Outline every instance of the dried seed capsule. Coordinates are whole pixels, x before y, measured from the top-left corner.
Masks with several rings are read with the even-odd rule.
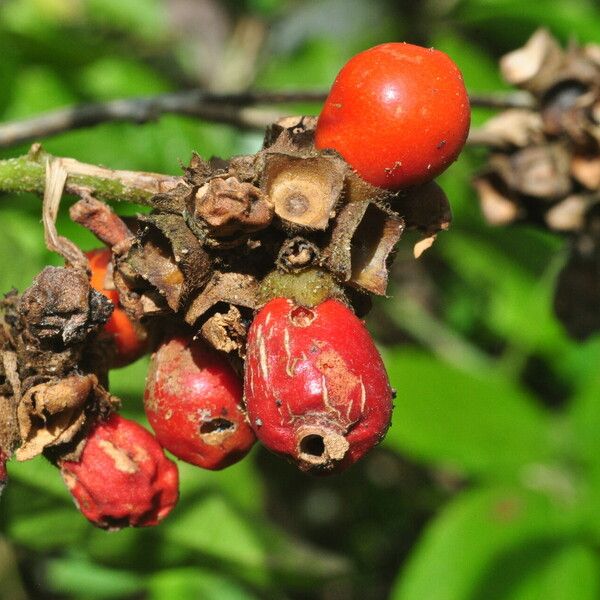
[[[86,518],[99,527],[114,530],[129,526],[155,526],[170,513],[178,498],[178,471],[176,465],[165,456],[162,449],[154,437],[140,425],[115,414],[108,421],[97,424],[91,432],[78,462],[64,460],[60,464],[61,474],[73,497],[77,506]]]
[[[238,461],[245,456],[256,441],[252,428],[247,423],[241,406],[242,396],[242,386],[241,381],[225,358],[199,341],[195,341],[189,336],[179,336],[166,340],[152,356],[144,398],[146,414],[160,444],[180,459],[203,468],[214,470],[222,469]]]
[[[392,393],[381,357],[363,323],[340,301],[329,299],[312,308],[301,306],[286,298],[274,298],[258,313],[249,331],[245,379],[245,396],[249,419],[261,442],[273,451],[288,456],[303,470],[322,472],[341,470],[355,462],[382,439],[389,425],[392,407]]]

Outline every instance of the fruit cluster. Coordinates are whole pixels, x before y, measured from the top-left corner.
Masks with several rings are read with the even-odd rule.
[[[369,294],[384,295],[393,248],[405,229],[415,229],[430,244],[438,231],[449,226],[450,214],[447,199],[431,179],[455,160],[467,136],[470,108],[460,72],[444,53],[405,44],[384,44],[354,57],[339,73],[319,118],[289,118],[268,129],[263,149],[257,154],[207,162],[195,156],[180,183],[152,198],[153,212],[124,222],[105,205],[89,197],[73,206],[70,216],[93,232],[108,247],[87,253],[88,272],[69,263],[64,269],[47,267],[22,296],[8,296],[4,304],[3,365],[0,405],[6,427],[0,430],[0,450],[22,461],[42,453],[58,465],[80,511],[96,525],[106,528],[153,525],[165,517],[177,502],[177,467],[163,452],[204,469],[220,470],[242,459],[257,440],[309,473],[326,474],[342,471],[380,442],[390,424],[393,395],[382,360],[361,318],[369,309]],[[145,412],[155,435],[114,413],[120,402],[107,392],[108,370],[128,363],[153,350],[144,397]]]

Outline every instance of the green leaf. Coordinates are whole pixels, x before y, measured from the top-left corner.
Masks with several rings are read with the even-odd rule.
[[[257,597],[232,580],[219,574],[202,569],[192,568],[181,568],[160,572],[152,577],[149,584],[149,600],[163,600],[167,598],[175,598],[179,600],[196,600],[200,598],[204,600],[255,600]]]
[[[25,462],[10,461],[8,465],[9,481],[19,482],[31,488],[35,493],[55,499],[59,499],[68,504],[72,504],[71,496],[61,477],[59,470],[41,456]]]
[[[32,511],[27,514],[22,514],[15,518],[10,519],[6,529],[11,539],[16,542],[39,551],[46,551],[53,549],[64,548],[81,541],[86,530],[90,526],[83,516],[79,515],[73,505],[69,506],[57,506],[43,511]]]
[[[46,568],[46,576],[50,589],[55,592],[71,594],[81,598],[108,599],[115,598],[120,599],[128,597],[134,594],[139,594],[144,588],[144,580],[140,575],[127,571],[107,568],[90,562],[84,558],[76,557],[75,558],[57,559],[49,561]]]
[[[558,548],[548,556],[548,548],[532,548],[539,551],[536,556],[530,556],[533,561],[533,568],[523,574],[525,564],[517,565],[513,559],[513,565],[520,567],[520,573],[504,572],[508,589],[499,586],[491,587],[498,582],[489,580],[491,595],[483,596],[487,600],[503,600],[507,598],[518,600],[595,600],[600,597],[600,566],[597,555],[592,548],[579,544],[574,544]],[[517,552],[515,558],[522,554]],[[518,573],[523,576],[518,579]]]
[[[476,289],[485,293],[487,301],[486,310],[486,323],[498,334],[510,340],[511,345],[520,346],[526,350],[545,350],[551,353],[568,341],[554,315],[552,304],[555,274],[559,266],[558,262],[549,264],[546,272],[538,273],[527,267],[527,255],[544,250],[546,262],[548,250],[529,235],[511,232],[511,236],[475,235],[464,234],[443,236],[440,240],[439,249],[450,264],[457,265],[461,276]]]
[[[457,498],[430,524],[394,585],[391,600],[432,600],[509,599],[510,595],[496,596],[494,590],[509,587],[514,578],[527,575],[526,569],[534,563],[540,552],[553,551],[576,531],[575,516],[564,506],[558,505],[546,496],[517,489],[498,489],[469,490]],[[523,565],[524,573],[513,573],[504,563],[516,554],[520,560],[511,562],[511,567]]]
[[[22,291],[31,284],[33,278],[43,268],[46,255],[45,249],[40,242],[43,237],[43,229],[39,221],[28,214],[14,209],[2,209],[2,234],[0,238],[0,293],[5,293],[13,287]],[[41,201],[40,203],[40,216],[41,214]]]
[[[464,372],[428,355],[412,350],[401,350],[384,354],[392,385],[398,392],[392,426],[386,439],[387,445],[421,460],[450,465],[470,473],[492,478],[503,477],[515,478],[523,465],[544,460],[550,455],[549,430],[549,419],[524,391],[492,373],[475,375]]]
[[[304,588],[312,582],[341,576],[349,572],[349,562],[342,557],[291,537],[258,515],[249,515],[236,509],[223,495],[213,493],[194,498],[190,493],[185,497],[187,506],[181,514],[174,513],[170,520],[165,521],[162,532],[166,540],[196,552],[207,558],[215,559],[235,570],[246,579],[258,585],[268,584],[273,574]]]
[[[176,543],[184,545],[188,548],[226,562],[236,563],[245,567],[260,569],[266,566],[266,552],[259,538],[248,521],[231,506],[222,496],[212,494],[193,500],[188,496],[186,500],[190,503],[186,510],[175,519],[165,522],[165,536]]]

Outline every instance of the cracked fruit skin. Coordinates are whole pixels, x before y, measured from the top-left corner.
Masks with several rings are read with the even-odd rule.
[[[432,179],[447,168],[457,157],[465,143],[470,125],[470,106],[462,75],[455,63],[445,54],[437,50],[404,43],[386,43],[361,52],[348,61],[336,77],[319,117],[315,137],[315,146],[320,149],[336,149],[364,180],[378,187],[395,190],[423,183]]]
[[[115,352],[111,367],[122,367],[135,361],[146,352],[147,348],[146,340],[142,339],[125,310],[119,306],[119,297],[116,289],[106,289],[105,284],[108,270],[111,264],[112,254],[110,248],[99,248],[86,253],[91,268],[91,284],[94,289],[100,292],[111,301],[115,307],[112,314],[104,327],[104,331],[112,338]]]
[[[153,355],[151,360],[144,397],[146,414],[160,444],[180,459],[205,469],[218,470],[237,462],[247,454],[257,439],[248,423],[242,408],[242,381],[224,357],[200,341],[193,340],[191,336],[176,336],[164,342]]]
[[[114,414],[107,421],[96,424],[89,435],[79,461],[61,461],[60,466],[62,476],[72,495],[77,506],[84,516],[98,527],[114,530],[129,526],[155,526],[168,515],[178,500],[178,472],[176,464],[166,457],[163,450],[151,433],[137,423]]]
[[[260,441],[272,451],[289,457],[300,469],[317,473],[326,473],[342,470],[358,460],[382,439],[390,423],[392,408],[392,392],[382,360],[367,329],[348,307],[336,300],[329,299],[312,308],[303,307],[286,298],[274,298],[258,312],[249,330],[244,390],[249,420]]]

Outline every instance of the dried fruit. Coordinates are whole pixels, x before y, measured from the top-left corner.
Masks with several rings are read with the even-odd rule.
[[[115,353],[112,366],[116,367],[128,365],[144,354],[147,348],[146,341],[123,309],[119,305],[119,294],[107,279],[110,275],[111,257],[111,251],[107,248],[99,248],[86,253],[91,268],[91,286],[111,300],[115,307],[109,319],[104,327],[104,331],[110,335],[114,343]]]
[[[281,297],[269,301],[257,315],[249,331],[245,380],[245,397],[250,422],[262,443],[273,451],[290,457],[301,469],[316,472],[329,472],[343,469],[359,459],[382,439],[390,423],[392,404],[392,392],[382,360],[365,326],[345,305],[332,298],[310,308]]]
[[[146,414],[160,444],[180,459],[203,468],[214,470],[222,469],[238,461],[245,456],[255,442],[254,432],[247,423],[241,407],[242,387],[240,379],[225,358],[201,342],[184,335],[171,338],[164,342],[152,356],[144,398]]]
[[[318,121],[315,138],[316,148],[332,148],[338,151],[363,179],[374,185],[388,189],[399,189],[428,181],[443,171],[456,159],[466,140],[470,121],[469,101],[460,70],[444,52],[404,43],[386,43],[357,54],[343,67],[333,84]]]
[[[167,458],[156,440],[145,428],[114,413],[106,422],[99,422],[90,433],[79,461],[63,461],[59,464],[62,476],[80,510],[86,518],[99,527],[107,529],[118,529],[128,526],[155,526],[170,513],[178,498],[178,473],[176,465]]]

